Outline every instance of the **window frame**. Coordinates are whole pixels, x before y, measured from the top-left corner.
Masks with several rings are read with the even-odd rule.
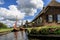
[[[53,22],[53,15],[51,14],[49,15],[48,16],[48,22],[51,23]]]
[[[60,15],[59,13],[57,16],[57,23],[60,23],[59,21],[60,21],[60,18],[59,20],[60,17],[59,18]]]
[[[42,23],[43,22],[42,17],[38,18],[41,20],[38,22]]]

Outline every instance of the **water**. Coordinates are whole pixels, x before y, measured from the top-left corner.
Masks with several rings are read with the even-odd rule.
[[[0,36],[0,40],[58,40],[58,38],[57,39],[56,38],[53,38],[51,39],[51,38],[47,38],[45,39],[43,38],[41,39],[41,38],[31,38],[31,37],[28,39],[28,36],[26,35],[25,31],[19,31],[19,32],[12,32],[2,36]],[[60,38],[59,39],[60,39]]]
[[[19,31],[21,32],[12,32],[8,34],[1,36],[0,35],[0,40],[28,40],[28,39],[25,32],[23,31]]]

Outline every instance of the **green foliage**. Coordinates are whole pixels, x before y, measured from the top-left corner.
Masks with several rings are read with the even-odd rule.
[[[56,28],[56,31],[55,29],[54,34],[56,34],[60,35],[60,28]]]
[[[36,29],[32,29],[30,33],[31,34],[37,34],[38,33]]]
[[[48,32],[48,28],[41,28],[43,29],[39,30],[39,34],[44,34],[42,35],[50,34]]]
[[[0,29],[0,32],[4,32],[13,30],[13,28],[5,28],[3,29],[4,28]]]
[[[38,35],[39,34],[39,35],[49,35],[52,34],[52,35],[60,35],[60,27],[55,27],[53,26],[53,27],[41,27],[39,30],[38,29],[35,29],[34,28],[31,30],[30,34],[35,34],[36,35],[37,34]],[[38,31],[37,30],[38,30]]]
[[[4,28],[8,28],[6,27],[8,26],[0,22],[0,29]]]

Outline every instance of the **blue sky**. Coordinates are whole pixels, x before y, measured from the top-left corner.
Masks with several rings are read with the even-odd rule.
[[[11,5],[17,5],[16,0],[4,0],[4,4],[2,5],[1,3],[0,7],[3,7],[8,9],[8,6]],[[33,16],[27,16],[23,19],[33,19],[35,15],[36,16],[40,11],[40,9],[38,9],[37,13]],[[44,6],[48,4],[50,1],[46,0],[42,0],[44,1]]]
[[[43,0],[43,2],[42,2],[42,0],[40,0],[41,1],[41,4],[40,4],[41,6],[38,6],[38,4],[37,3],[38,1],[37,0],[35,1],[35,0],[33,0],[33,1],[31,0],[32,1],[32,3],[34,3],[34,4],[30,4],[30,3],[28,3],[29,1],[27,0],[28,2],[26,3],[26,0],[23,0],[23,1],[22,0],[0,0],[0,10],[3,10],[3,12],[2,11],[0,12],[0,17],[2,18],[0,19],[3,23],[6,23],[6,24],[11,25],[14,21],[13,20],[15,20],[16,17],[15,16],[17,15],[19,20],[23,19],[24,20],[32,21],[36,15],[38,15],[41,10],[41,8],[43,7],[43,3],[44,3],[44,6],[46,6],[51,0]],[[9,22],[9,21],[12,22],[10,24],[7,23],[6,22],[8,21]],[[60,2],[60,0],[57,0],[58,2]],[[26,4],[28,5],[27,7]],[[24,3],[26,3],[25,5]],[[30,7],[30,5],[32,6]],[[19,17],[21,18],[19,19]],[[23,2],[25,2],[23,3]],[[23,7],[23,6],[25,6]],[[36,9],[34,10],[34,9]],[[19,12],[19,11],[21,11]],[[16,13],[14,14],[14,13]],[[18,13],[20,13],[18,14]],[[15,15],[15,14],[17,14]],[[21,2],[20,2],[21,1]],[[37,1],[37,2],[36,1]],[[36,4],[35,3],[36,3]],[[23,5],[22,4],[23,4]],[[29,4],[29,5],[28,4]],[[22,7],[21,6],[22,6]],[[36,6],[37,6],[37,7]],[[30,9],[31,8],[31,9]],[[27,9],[27,10],[26,9]],[[30,12],[29,12],[30,11]],[[15,18],[14,18],[15,17]],[[2,20],[3,20],[3,21]],[[20,22],[20,21],[19,21]],[[19,24],[20,24],[20,23]]]

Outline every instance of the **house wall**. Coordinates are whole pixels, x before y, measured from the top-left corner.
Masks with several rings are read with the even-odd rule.
[[[42,15],[41,16],[43,19],[43,25],[55,26],[60,26],[59,22],[58,24],[57,21],[57,15],[60,14],[60,7],[49,7],[49,9]],[[47,19],[48,15],[53,15],[53,20],[50,24],[50,21],[49,23]]]
[[[60,23],[57,23],[57,15],[60,14],[60,7],[47,7],[48,10],[45,9],[45,14],[44,12],[32,22],[34,22],[34,28],[36,25],[36,27],[45,25],[54,26],[60,26]],[[53,15],[53,21],[52,22],[48,22],[48,18],[47,20],[48,16],[49,15]],[[42,17],[42,23],[40,23],[41,19],[40,21],[40,17]]]

